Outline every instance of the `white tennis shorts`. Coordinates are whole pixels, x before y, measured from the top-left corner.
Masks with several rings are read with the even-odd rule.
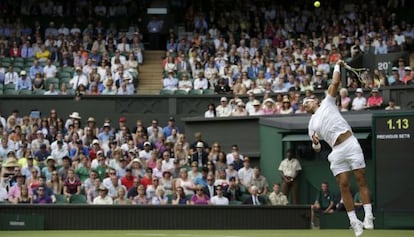
[[[357,139],[353,135],[338,145],[333,147],[332,152],[329,154],[328,159],[330,163],[330,168],[334,176],[338,175],[338,174],[366,167],[365,161],[361,147]]]

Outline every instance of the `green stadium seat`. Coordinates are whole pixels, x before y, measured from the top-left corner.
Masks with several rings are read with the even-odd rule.
[[[203,90],[197,89],[192,89],[194,90],[190,90],[189,94],[192,95],[202,95],[203,94]]]
[[[56,199],[56,203],[54,204],[67,204],[68,202],[66,196],[60,194],[57,194],[55,195]]]
[[[4,90],[8,90],[11,89],[9,90],[13,89],[13,91],[16,87],[16,85],[12,83],[10,83],[8,84],[3,86]]]
[[[14,68],[24,68],[24,63],[22,62],[18,62],[14,61],[13,64]]]
[[[14,88],[12,89],[6,89],[6,87],[3,91],[3,94],[6,95],[18,95],[18,90],[17,92]]]
[[[189,93],[185,90],[179,90],[181,89],[177,90],[173,93],[176,95],[186,95]]]
[[[229,201],[229,205],[242,205],[242,202],[237,200],[232,200],[234,201]]]
[[[45,88],[48,89],[49,89],[49,85],[52,84],[54,84],[56,89],[58,89],[60,84],[60,82],[58,78],[47,78],[45,81]]]
[[[167,89],[164,89],[160,90],[160,95],[173,95],[174,93],[174,91],[172,90]]]
[[[32,91],[27,89],[22,89],[24,90],[19,90],[18,93],[20,95],[32,95]]]
[[[70,199],[70,203],[73,204],[87,204],[87,199],[85,195],[80,194],[78,195],[72,195]]]
[[[203,94],[207,95],[211,95],[215,94],[214,90],[210,89],[204,89],[203,92]]]
[[[18,57],[17,57],[13,59],[14,63],[20,63],[24,64],[24,58]]]
[[[59,81],[60,86],[65,83],[67,87],[67,88],[71,88],[71,86],[69,82],[70,82],[72,78],[66,77],[61,77]]]
[[[46,91],[42,89],[34,89],[32,93],[32,94],[37,95],[44,95],[44,94]]]

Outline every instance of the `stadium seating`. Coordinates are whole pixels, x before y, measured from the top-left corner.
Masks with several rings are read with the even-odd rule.
[[[87,204],[87,199],[85,195],[80,194],[78,195],[72,195],[70,199],[70,203],[73,204]]]

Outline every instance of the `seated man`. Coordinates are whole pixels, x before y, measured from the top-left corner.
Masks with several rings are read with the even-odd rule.
[[[329,186],[327,182],[322,182],[321,187],[321,189],[318,194],[314,203],[311,207],[312,212],[311,221],[312,225],[315,225],[315,214],[316,212],[321,213],[326,213],[324,214],[333,213],[334,211],[334,197],[331,193],[329,189]]]

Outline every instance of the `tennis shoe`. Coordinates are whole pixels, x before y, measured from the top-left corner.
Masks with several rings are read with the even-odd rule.
[[[354,231],[355,236],[358,237],[362,236],[363,232],[363,228],[364,226],[362,222],[358,220],[356,221],[351,222],[351,227]]]
[[[373,220],[374,222],[375,216],[374,218],[371,214],[370,216],[365,216],[363,223],[365,229],[370,230],[374,229],[374,225]]]

